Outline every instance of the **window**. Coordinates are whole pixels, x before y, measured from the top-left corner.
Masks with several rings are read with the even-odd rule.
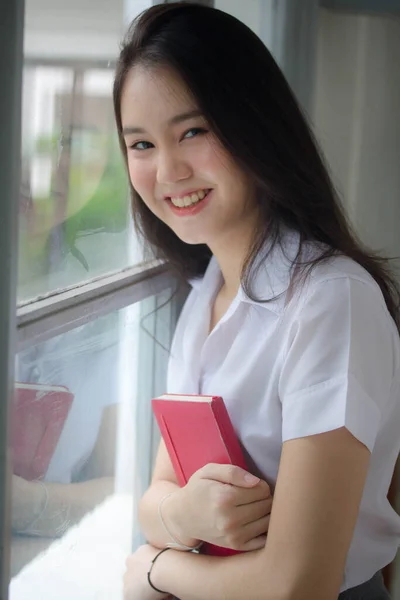
[[[45,66],[37,60],[25,67],[23,80],[22,163],[19,224],[20,229],[18,297],[21,301],[61,288],[140,262],[140,249],[135,245],[130,225],[127,197],[128,191],[124,166],[120,152],[115,128],[111,97],[114,69],[80,65],[76,62],[67,67],[61,65]]]
[[[0,460],[2,479],[10,493],[10,510],[1,504],[1,536],[11,522],[9,547],[2,561],[2,597],[15,600],[55,598],[114,599],[122,598],[122,577],[127,553],[142,541],[136,517],[137,501],[148,485],[159,437],[151,412],[151,398],[165,391],[167,359],[181,299],[175,294],[177,283],[166,266],[155,261],[145,262],[131,223],[127,178],[116,135],[111,96],[115,61],[125,24],[152,2],[147,1],[69,0],[25,0],[24,58],[15,53],[16,32],[22,33],[22,2],[12,0],[8,14],[10,38],[5,40],[6,73],[22,74],[21,110],[12,112],[19,103],[19,89],[8,80],[7,117],[3,117],[6,145],[0,148],[12,178],[2,180],[5,201],[1,210],[1,271],[3,286],[0,303],[1,314],[10,313],[10,321],[1,338],[14,370],[12,385],[7,387],[8,362],[4,360],[0,377],[1,395],[10,391],[10,404],[0,403],[0,424],[9,436],[7,453],[12,474],[7,477]],[[18,264],[12,265],[18,281],[11,281],[7,260],[13,237],[11,208],[18,219]],[[19,151],[11,152],[10,140],[21,139]],[[15,164],[20,165],[20,176],[15,176]],[[15,291],[18,315],[15,322]]]
[[[23,598],[23,590],[30,589],[33,598],[59,598],[60,587],[67,598],[76,598],[76,590],[88,590],[88,598],[107,592],[110,598],[120,598],[122,581],[120,574],[126,556],[141,540],[135,517],[138,499],[148,484],[151,469],[152,431],[151,397],[164,392],[165,371],[172,328],[172,305],[169,301],[171,290],[166,291],[23,350],[17,354],[16,365],[17,382],[12,409],[13,422],[11,443],[14,447],[10,598]],[[51,424],[45,419],[50,414]]]

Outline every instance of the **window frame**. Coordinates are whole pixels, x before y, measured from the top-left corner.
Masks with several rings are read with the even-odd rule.
[[[176,287],[178,282],[167,266],[159,261],[154,261],[131,267],[58,291],[54,291],[39,299],[34,299],[20,304],[17,309],[17,352],[96,319],[101,316],[136,303],[165,289]]]
[[[18,226],[18,203],[20,176],[20,166],[22,90],[23,42],[25,6],[24,0],[4,0],[2,6],[2,18],[0,22],[0,72],[3,88],[0,98],[0,119],[1,123],[0,152],[1,165],[0,174],[0,188],[2,192],[2,200],[0,204],[0,279],[1,283],[0,298],[0,468],[0,596],[6,600],[8,596],[10,565],[10,556],[9,547],[10,535],[11,475],[8,442],[9,420],[9,408],[12,398],[14,383],[14,355],[16,336],[16,317],[15,313],[16,297]]]
[[[4,0],[4,18],[1,23],[0,50],[0,73],[3,79],[4,90],[0,98],[0,117],[2,128],[0,139],[0,155],[2,162],[0,181],[3,197],[0,207],[0,332],[0,397],[8,400],[0,402],[0,474],[1,482],[0,505],[0,597],[7,600],[10,575],[11,507],[11,459],[8,441],[10,414],[9,408],[13,399],[15,353],[105,315],[146,299],[158,309],[160,292],[170,289],[171,293],[177,288],[178,280],[167,265],[158,260],[145,262],[80,282],[64,289],[54,290],[43,296],[22,301],[17,304],[17,290],[19,201],[22,106],[22,79],[24,66],[63,66],[89,68],[113,66],[113,61],[84,60],[80,61],[41,60],[37,57],[24,59],[23,46],[25,7],[25,0]],[[148,457],[141,478],[141,486],[148,485],[159,435],[154,426],[152,415],[148,412],[146,422],[148,426],[145,439],[141,438],[142,452]],[[157,393],[166,372],[160,374],[160,349],[155,342],[148,349],[149,364],[153,367],[150,381],[145,390],[147,394]],[[171,300],[169,311],[171,326],[163,343],[170,343],[175,323],[186,294],[184,290]],[[147,327],[158,336],[158,310],[148,318]]]

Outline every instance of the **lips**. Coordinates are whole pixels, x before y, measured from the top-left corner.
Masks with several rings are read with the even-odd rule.
[[[182,217],[188,216],[192,216],[197,214],[206,207],[209,202],[213,189],[205,190],[204,189],[205,193],[200,201],[196,199],[186,206],[176,206],[173,202],[171,197],[166,199],[170,208],[175,215]]]
[[[200,189],[196,191],[189,192],[179,196],[172,196],[167,198],[175,207],[180,208],[189,207],[194,205],[201,201],[206,197],[210,190],[208,189]]]

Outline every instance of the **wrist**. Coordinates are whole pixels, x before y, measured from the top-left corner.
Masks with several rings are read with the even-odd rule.
[[[23,495],[21,506],[25,507],[20,512],[19,516],[15,515],[15,519],[13,519],[13,528],[21,533],[31,534],[46,511],[49,499],[47,487],[42,481],[27,481],[23,480],[19,487],[19,492]]]
[[[172,549],[167,548],[158,553],[155,558],[154,563],[149,570],[150,575],[149,582],[152,588],[160,591],[167,589],[167,578],[169,566],[168,559],[167,555],[171,555],[175,553]]]
[[[164,499],[162,506],[162,516],[165,524],[171,535],[184,545],[188,547],[195,547],[199,544],[200,540],[192,536],[192,532],[190,532],[190,519],[185,519],[187,512],[182,505],[182,490],[181,488]]]

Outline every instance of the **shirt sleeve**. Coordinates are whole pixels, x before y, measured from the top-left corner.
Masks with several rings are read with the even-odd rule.
[[[373,284],[345,277],[314,283],[314,289],[299,312],[294,322],[279,382],[279,392],[282,405],[282,433],[283,441],[330,431],[344,426],[372,452],[385,407],[390,397],[390,389],[395,370],[394,344],[395,326],[385,306],[379,289]]]

